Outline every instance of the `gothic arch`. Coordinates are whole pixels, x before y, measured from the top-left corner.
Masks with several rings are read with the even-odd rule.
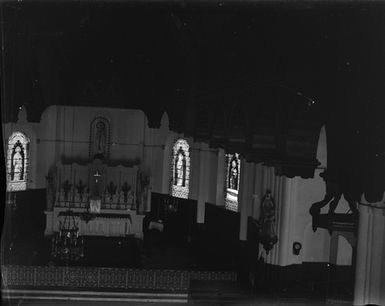
[[[225,207],[230,210],[238,211],[238,204],[239,198],[238,198],[240,186],[241,166],[241,161],[240,156],[237,152],[233,154],[225,154],[225,188],[224,192],[225,196]]]
[[[29,182],[31,181],[30,176],[30,140],[25,133],[17,130],[12,133],[8,138],[7,143],[7,191],[20,191],[28,189],[30,186]]]
[[[190,153],[191,151],[189,142],[184,138],[178,138],[173,144],[171,154],[171,163],[170,167],[171,171],[170,190],[172,196],[177,197],[184,198],[188,198],[190,189],[190,166],[191,160]]]

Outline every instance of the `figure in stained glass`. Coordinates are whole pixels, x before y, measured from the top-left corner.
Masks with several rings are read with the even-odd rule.
[[[19,132],[14,132],[8,139],[7,168],[7,190],[14,191],[25,190],[27,187],[28,161],[28,156],[29,140],[23,133]]]
[[[189,146],[188,142],[184,139],[178,139],[174,144],[173,148],[172,163],[171,162],[172,169],[171,192],[172,196],[183,198],[188,198],[189,190],[189,185],[190,163]]]
[[[235,154],[233,156],[230,161],[229,172],[228,188],[235,190],[238,190],[238,161]]]
[[[177,156],[175,162],[175,173],[174,184],[178,186],[185,186],[186,178],[186,158],[183,150],[181,146],[178,151]]]
[[[240,175],[240,161],[239,154],[235,153],[236,154],[226,154],[226,165],[227,173],[226,177],[225,202],[225,207],[230,210],[237,211],[238,209],[238,195]]]
[[[11,181],[22,181],[24,176],[24,171],[23,167],[24,163],[24,155],[22,146],[19,140],[15,145],[13,150],[12,157],[11,177]]]

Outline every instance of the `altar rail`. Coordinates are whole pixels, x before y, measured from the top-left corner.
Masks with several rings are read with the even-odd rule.
[[[20,287],[28,287],[81,288],[134,289],[157,290],[166,291],[184,291],[188,290],[191,280],[220,280],[237,281],[237,275],[235,272],[227,271],[220,272],[214,271],[193,271],[171,270],[151,270],[107,268],[70,267],[60,266],[56,267],[44,266],[2,266],[3,287],[7,288]]]

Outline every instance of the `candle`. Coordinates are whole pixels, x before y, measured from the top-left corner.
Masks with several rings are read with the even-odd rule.
[[[74,169],[73,182],[73,193],[72,202],[74,202],[75,194],[76,179],[76,169]]]
[[[56,186],[59,188],[56,190],[60,191],[58,193],[58,200],[62,200],[61,199],[60,195],[62,194],[61,187],[61,171],[59,168],[58,178],[59,176],[58,185],[60,186]]]

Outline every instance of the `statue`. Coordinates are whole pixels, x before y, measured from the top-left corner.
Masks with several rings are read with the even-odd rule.
[[[328,213],[329,215],[333,215],[337,207],[342,195],[342,189],[340,185],[335,178],[330,175],[326,169],[319,175],[324,179],[326,187],[326,194],[322,200],[313,204],[310,209],[310,213],[312,216],[319,215],[322,208],[328,204],[329,204],[329,208]],[[345,197],[353,214],[358,214],[358,209],[357,209],[355,200],[345,192]]]
[[[96,123],[96,148],[95,153],[103,154],[103,156],[105,152],[106,136],[106,127],[104,122],[100,121]]]
[[[278,241],[278,238],[275,231],[275,204],[271,195],[270,190],[267,190],[265,195],[262,201],[261,208],[261,213],[259,223],[261,227],[260,232],[260,239],[261,243],[268,254],[269,252]]]

